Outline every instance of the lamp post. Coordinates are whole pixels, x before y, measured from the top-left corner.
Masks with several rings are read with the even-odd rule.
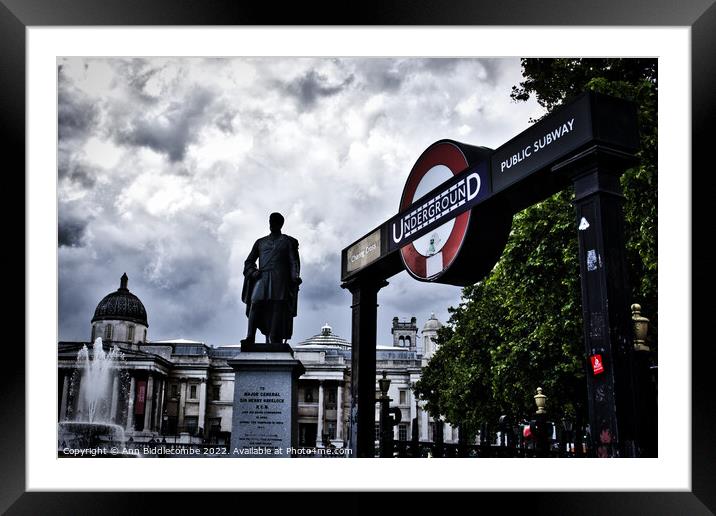
[[[565,454],[567,454],[570,452],[570,448],[569,444],[572,439],[572,433],[573,425],[572,421],[565,417],[562,420],[562,425],[563,429],[561,443],[563,446]]]
[[[530,428],[532,434],[535,440],[536,448],[539,454],[545,453],[548,449],[548,443],[551,431],[546,421],[546,404],[548,397],[544,395],[541,387],[538,387],[534,396],[534,399],[537,410],[535,414],[535,419],[531,421]]]
[[[658,408],[656,386],[656,380],[653,374],[657,368],[653,366],[654,354],[647,343],[647,339],[650,321],[641,314],[641,306],[635,303],[631,305],[633,337],[634,363],[634,372],[638,405],[638,412],[637,416],[640,448],[638,451],[640,456],[653,457],[657,456],[657,433],[658,423],[657,414]]]
[[[393,457],[393,426],[399,424],[402,417],[402,413],[400,407],[389,407],[391,399],[388,395],[388,392],[391,380],[387,378],[387,373],[383,370],[382,377],[378,382],[381,395],[379,399],[380,407],[380,457]],[[391,417],[392,413],[396,417]]]
[[[415,395],[415,385],[414,381],[411,385],[412,392],[414,393],[415,403],[415,416],[411,422],[411,450],[413,458],[419,456],[419,429],[418,425],[419,417],[419,404],[417,395]]]

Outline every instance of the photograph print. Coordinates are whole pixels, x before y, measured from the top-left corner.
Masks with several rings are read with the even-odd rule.
[[[657,259],[657,59],[635,58],[301,58],[66,57],[57,59],[58,342],[57,347],[57,456],[62,458],[251,457],[282,458],[381,458],[657,457],[657,400],[658,352]]]

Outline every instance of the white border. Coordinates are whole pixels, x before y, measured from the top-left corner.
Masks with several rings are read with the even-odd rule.
[[[664,28],[519,28],[515,27],[399,28],[31,28],[27,32],[27,256],[26,359],[27,425],[27,490],[258,490],[275,488],[303,490],[382,490],[690,490],[691,425],[690,364],[691,357],[690,304],[690,28]],[[230,55],[293,56],[564,56],[659,56],[659,241],[660,367],[659,410],[660,442],[658,459],[604,460],[495,459],[387,460],[382,459],[334,460],[189,459],[91,460],[55,459],[57,297],[48,286],[57,284],[56,254],[57,250],[56,189],[56,57],[61,56],[226,56]]]

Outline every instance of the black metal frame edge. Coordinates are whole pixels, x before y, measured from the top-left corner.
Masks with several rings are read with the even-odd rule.
[[[647,4],[637,0],[607,0],[600,2],[571,2],[563,0],[546,0],[536,3],[521,3],[517,0],[497,2],[456,1],[440,4],[427,0],[362,2],[352,11],[330,10],[318,5],[288,3],[289,8],[278,10],[273,4],[250,4],[232,1],[104,0],[101,4],[90,0],[0,0],[0,109],[3,151],[6,159],[6,180],[13,178],[12,171],[25,169],[25,29],[29,26],[56,25],[321,25],[582,25],[691,26],[692,39],[692,171],[692,207],[692,299],[683,302],[692,302],[692,342],[668,343],[686,349],[691,343],[692,363],[692,492],[637,492],[495,493],[450,493],[471,504],[496,502],[499,507],[513,507],[536,514],[624,514],[631,513],[668,514],[716,514],[716,450],[712,435],[716,412],[716,398],[711,381],[713,364],[716,364],[716,345],[704,334],[710,314],[708,301],[714,289],[713,269],[715,260],[708,252],[709,239],[702,236],[713,234],[710,194],[713,163],[710,153],[716,138],[713,121],[716,96],[716,8],[713,0],[695,0],[677,3],[670,0],[655,0]],[[314,495],[297,504],[296,493],[229,493],[25,492],[25,352],[17,343],[26,340],[23,329],[6,342],[13,360],[7,360],[3,370],[0,415],[4,428],[0,436],[2,471],[0,478],[0,510],[12,514],[116,514],[200,510],[219,503],[283,505],[294,513],[341,512],[356,514],[375,509],[424,509],[426,503],[437,500],[442,507],[457,507],[458,500],[445,506],[445,493],[407,493],[376,500],[361,493],[322,493],[318,504]],[[23,243],[21,267],[26,276],[25,223],[10,225],[6,241]],[[665,438],[679,438],[664,431]],[[685,176],[687,171],[672,171]],[[316,490],[322,489],[317,478]]]

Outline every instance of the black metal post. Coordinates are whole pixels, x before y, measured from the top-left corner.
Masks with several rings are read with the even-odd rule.
[[[590,447],[598,457],[637,456],[636,406],[632,365],[633,354],[629,305],[630,293],[626,265],[622,206],[623,202],[619,178],[623,170],[634,163],[633,156],[610,149],[595,146],[566,161],[553,167],[553,171],[568,174],[574,184],[582,298],[583,322],[590,430],[591,438]],[[599,358],[596,368],[591,362]]]
[[[351,402],[349,428],[349,444],[353,452],[352,457],[374,457],[375,402],[376,364],[377,306],[377,292],[389,283],[379,279],[359,279],[341,285],[352,293],[352,313]]]
[[[416,399],[416,417],[412,419],[411,430],[411,444],[410,448],[411,452],[411,456],[415,458],[419,457],[419,433],[418,422],[419,418],[417,414],[418,414],[418,403]]]
[[[435,434],[434,438],[435,446],[435,457],[444,457],[444,443],[443,426],[443,422],[439,418],[435,418]]]
[[[640,431],[639,438],[639,443],[641,447],[641,457],[658,457],[658,403],[652,369],[652,351],[634,351],[634,367],[637,386],[637,392],[639,396],[638,403],[640,408],[638,426]]]
[[[467,436],[464,425],[458,425],[458,457],[468,457]]]

